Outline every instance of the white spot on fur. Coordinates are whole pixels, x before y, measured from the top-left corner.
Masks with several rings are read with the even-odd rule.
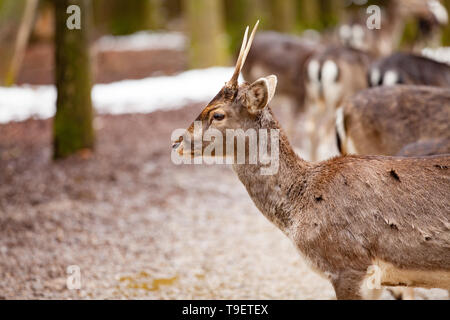
[[[312,60],[308,63],[307,68],[307,72],[309,81],[307,81],[306,89],[308,97],[314,101],[318,100],[319,99],[320,93],[320,82],[319,80],[320,66],[319,62],[316,60]]]
[[[364,38],[365,34],[364,30],[361,25],[354,25],[352,29],[352,46],[355,48],[359,49],[363,49],[364,47]]]
[[[341,40],[344,44],[346,44],[351,40],[352,34],[352,30],[350,26],[348,25],[342,25],[339,29],[339,36]]]
[[[322,70],[322,83],[324,95],[326,106],[330,111],[330,112],[334,112],[335,108],[336,108],[342,95],[342,86],[337,80],[339,70],[337,65],[334,61],[328,60],[323,64]]]
[[[381,73],[379,69],[378,68],[374,68],[371,70],[370,77],[370,82],[372,86],[377,86],[379,84],[381,77]]]
[[[331,83],[336,81],[338,74],[338,68],[337,64],[333,61],[332,60],[328,60],[323,64],[322,71],[322,82],[324,82]]]
[[[358,154],[357,150],[352,139],[349,137],[347,137],[346,141],[346,145],[345,149],[347,152],[347,154]]]
[[[371,270],[376,270],[381,274],[377,275],[381,280],[381,285],[385,286],[388,285],[394,286],[405,285],[412,287],[435,288],[450,289],[450,272],[443,270],[421,270],[401,269],[396,267],[391,263],[380,260],[375,260],[373,266],[375,267]]]
[[[450,65],[450,47],[441,47],[439,48],[424,48],[422,51],[422,55],[428,58],[432,59],[436,61]]]
[[[305,128],[306,132],[311,133],[315,131],[316,125],[315,127],[315,122],[310,119],[305,122]]]
[[[429,9],[435,17],[438,22],[442,25],[446,25],[448,22],[448,13],[446,9],[440,2],[436,0],[433,0],[428,2],[428,7]]]
[[[320,66],[319,62],[316,60],[311,60],[308,64],[307,70],[308,74],[308,78],[313,82],[319,82],[319,78]]]
[[[383,81],[383,85],[387,86],[391,86],[396,84],[398,82],[399,78],[398,74],[396,71],[392,70],[388,70],[384,75]]]

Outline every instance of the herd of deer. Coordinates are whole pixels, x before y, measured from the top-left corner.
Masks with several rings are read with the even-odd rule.
[[[269,32],[255,36],[257,24],[249,37],[247,27],[233,76],[196,119],[205,130],[213,128],[223,133],[228,129],[279,129],[279,171],[272,175],[260,175],[260,169],[265,164],[233,164],[233,168],[259,210],[291,240],[310,267],[331,281],[338,299],[375,298],[382,289],[368,285],[375,274],[381,286],[397,287],[450,288],[450,66],[410,53],[400,53],[379,57],[380,53],[345,46],[317,44],[295,37]],[[310,137],[313,150],[324,136],[332,132],[343,155],[319,162],[306,162],[295,153],[269,106],[278,85],[279,92],[295,99],[298,114],[315,107],[313,119],[314,125]],[[384,55],[389,47],[388,34],[395,39],[400,24],[396,22],[384,34],[382,28],[377,36],[365,37],[366,48],[382,48]],[[198,156],[187,143],[195,138],[192,124],[173,146],[173,151],[185,157]],[[433,1],[421,1],[415,6],[402,7],[401,15],[412,14],[422,19],[424,3]],[[348,37],[354,26],[346,26],[341,32]],[[249,82],[237,83],[241,71]],[[434,8],[437,23],[445,17]],[[384,42],[379,44],[367,43],[368,39]],[[253,42],[254,50],[249,54]]]

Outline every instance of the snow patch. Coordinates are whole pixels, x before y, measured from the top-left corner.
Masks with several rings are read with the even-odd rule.
[[[174,50],[181,51],[185,50],[187,42],[187,38],[183,33],[177,32],[153,32],[143,31],[131,35],[121,36],[104,36],[97,40],[96,45],[97,50],[102,51],[132,51],[155,50]]]
[[[450,47],[441,47],[439,48],[424,48],[422,51],[422,55],[430,59],[432,59],[436,61],[450,65]]]
[[[217,94],[224,84],[233,74],[234,68],[222,67],[212,67],[214,68],[191,70],[172,76],[151,77],[139,80],[126,80],[108,84],[98,84],[93,87],[92,94],[93,103],[97,112],[107,114],[142,113],[148,113],[158,110],[164,110],[180,108],[189,103],[206,102],[210,100]],[[54,86],[36,86],[25,85],[12,87],[0,87],[0,123],[6,123],[12,121],[22,121],[31,117],[40,118],[49,118],[55,114],[56,106],[56,90]]]

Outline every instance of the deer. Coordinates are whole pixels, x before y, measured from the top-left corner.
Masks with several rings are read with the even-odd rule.
[[[373,56],[369,53],[357,49],[335,45],[331,45],[311,57],[307,64],[306,90],[307,94],[307,99],[310,103],[308,122],[307,126],[310,144],[310,159],[314,161],[327,156],[330,152],[330,145],[334,146],[335,132],[334,126],[336,109],[341,105],[344,100],[359,91],[367,88],[367,75]],[[331,150],[331,153],[337,154],[337,150]],[[327,148],[324,153],[323,147]]]
[[[417,27],[418,33],[414,41],[413,49],[418,50],[430,45],[435,46],[439,43],[440,32],[443,27],[448,24],[448,13],[446,8],[437,0],[390,0],[380,7],[381,20],[380,23],[380,28],[373,28],[369,29],[367,26],[368,12],[358,7],[356,10],[350,10],[344,17],[345,22],[337,28],[337,37],[343,45],[370,52],[377,57],[381,57],[392,54],[400,44],[405,27],[408,22],[414,23]]]
[[[269,105],[275,93],[278,78],[274,75],[265,76],[251,83],[239,83],[238,79],[250,48],[258,25],[258,21],[249,36],[247,27],[232,77],[209,103],[191,125],[178,137],[172,136],[172,155],[194,160],[208,154],[215,158],[232,160],[232,167],[259,211],[288,237],[311,268],[330,281],[338,299],[354,299],[373,298],[379,291],[378,286],[400,286],[450,289],[450,199],[448,195],[450,188],[450,156],[406,158],[352,155],[336,157],[317,163],[308,162],[299,157],[292,148],[286,135],[276,119]],[[269,174],[263,170],[267,165],[263,155],[253,160],[245,153],[243,162],[236,161],[236,137],[228,134],[223,141],[218,134],[215,139],[206,139],[205,134],[211,129],[223,136],[227,130],[258,131],[258,141],[264,140],[268,152],[277,151],[278,168]],[[251,140],[247,136],[243,150],[250,149]],[[279,135],[260,134],[266,130],[275,131]],[[228,144],[225,154],[215,151]]]
[[[434,60],[417,54],[405,52],[398,52],[386,57],[375,61],[370,68],[368,76],[368,82],[371,87],[384,85],[386,86],[399,84],[426,85],[450,88],[450,65],[440,62]]]
[[[292,103],[290,121],[288,124],[288,130],[289,135],[293,135],[295,131],[295,125],[298,119],[305,111],[306,99],[306,89],[305,85],[306,65],[308,59],[320,49],[321,45],[311,40],[295,36],[272,31],[267,31],[256,35],[253,44],[253,50],[248,54],[247,62],[242,71],[245,80],[251,82],[255,81],[266,74],[271,74],[275,73],[281,76],[278,85],[280,95],[290,98]]]
[[[337,143],[341,154],[373,154],[392,156],[423,156],[450,153],[450,87],[444,88],[414,85],[396,85],[385,87],[376,87],[362,91],[346,101],[337,112],[336,119],[336,127]]]
[[[336,121],[336,133],[338,149],[341,154],[374,154],[392,156],[404,156],[408,157],[437,155],[450,153],[450,90],[432,87],[408,85],[397,85],[386,88],[379,87],[362,91],[346,101],[342,107],[337,110]],[[405,289],[390,289],[391,293],[398,299],[414,299],[415,294],[412,288]]]
[[[413,49],[418,50],[428,46],[436,46],[440,44],[441,32],[443,28],[448,24],[448,11],[439,0],[396,0],[399,13],[405,15],[403,16],[412,15],[415,19],[419,32],[416,37]]]

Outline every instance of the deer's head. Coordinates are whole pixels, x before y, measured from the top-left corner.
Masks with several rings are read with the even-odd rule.
[[[239,84],[238,79],[250,48],[258,25],[258,20],[247,42],[248,30],[248,26],[245,32],[243,41],[237,61],[234,72],[231,78],[222,88],[219,92],[207,105],[200,114],[179,139],[174,142],[173,147],[179,155],[186,157],[192,157],[201,156],[208,145],[202,135],[209,130],[212,129],[222,134],[224,150],[226,145],[227,129],[241,129],[245,131],[251,128],[256,129],[256,124],[260,116],[274,95],[277,81],[277,77],[273,75],[259,79],[252,84],[246,83]],[[193,146],[193,142],[199,139],[203,140],[200,150],[194,150]]]

